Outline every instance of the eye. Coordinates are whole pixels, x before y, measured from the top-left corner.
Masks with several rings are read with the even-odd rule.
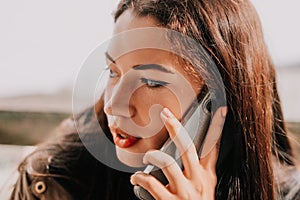
[[[147,85],[148,87],[153,88],[158,88],[163,86],[167,86],[165,85],[170,84],[168,83],[163,81],[159,81],[143,78],[141,78],[141,82]]]
[[[111,69],[109,69],[109,77],[112,78],[116,78],[118,75],[116,72]]]

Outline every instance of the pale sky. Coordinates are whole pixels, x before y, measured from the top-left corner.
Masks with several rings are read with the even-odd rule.
[[[0,23],[1,27],[0,34],[0,97],[39,93],[53,93],[68,85],[71,86],[76,78],[76,74],[84,60],[93,49],[111,35],[113,23],[111,12],[118,2],[114,0],[89,0],[85,1],[73,0],[28,0],[24,1],[18,0],[0,0]],[[264,0],[252,0],[257,8],[262,21],[267,42],[275,63],[278,66],[285,66],[300,63],[300,48],[297,47],[300,43],[300,28],[297,22],[300,17],[300,1],[292,0],[287,0],[283,1],[277,0],[270,1]]]

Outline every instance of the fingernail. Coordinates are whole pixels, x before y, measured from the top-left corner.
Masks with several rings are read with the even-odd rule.
[[[163,108],[163,109],[160,114],[162,119],[164,122],[169,118],[172,116],[173,116],[169,109],[167,108]]]
[[[167,121],[167,116],[165,115],[163,111],[161,111],[160,115],[164,123],[165,123],[166,119]]]
[[[143,174],[143,172],[142,171],[139,171],[135,172],[132,176],[131,174],[130,181],[132,185],[137,185],[137,182],[135,180],[137,175],[138,176],[140,175],[138,174]]]
[[[227,114],[228,111],[227,106],[225,106],[221,108],[221,113],[222,117],[224,117],[225,118]]]
[[[135,183],[133,179],[133,177],[136,175],[134,174],[130,177],[130,181],[132,185],[135,185]]]
[[[173,117],[173,115],[168,108],[163,108],[163,111],[162,112],[164,116],[165,114],[166,118],[170,118],[172,115]]]

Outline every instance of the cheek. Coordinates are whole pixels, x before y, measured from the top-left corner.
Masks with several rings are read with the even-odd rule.
[[[162,147],[162,146],[165,142],[169,136],[169,135],[165,127],[159,132],[161,133],[159,133],[155,136],[153,140],[154,142],[153,141],[154,145],[154,149],[158,149]]]
[[[181,105],[175,94],[173,94],[170,90],[166,89],[158,89],[141,88],[135,92],[132,96],[130,100],[130,104],[135,106],[137,114],[139,117],[143,117],[143,121],[147,123],[149,123],[151,117],[152,119],[159,118],[160,120],[160,113],[164,107],[166,107],[170,109],[176,117],[180,119],[180,118],[182,114],[181,109]]]
[[[146,153],[148,150],[153,149],[160,149],[167,139],[168,139],[169,135],[166,129],[167,128],[164,128],[160,130],[161,131],[151,137],[142,140],[139,146],[134,150],[137,152],[142,153]]]

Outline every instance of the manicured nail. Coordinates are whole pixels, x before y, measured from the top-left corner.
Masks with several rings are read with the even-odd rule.
[[[135,173],[131,175],[130,180],[130,181],[132,185],[136,185],[136,182],[134,181],[134,177],[139,174],[144,173],[140,171],[138,171],[136,172]]]
[[[173,115],[172,114],[169,110],[168,108],[163,108],[163,109],[160,114],[163,121],[164,122],[169,118]]]
[[[228,111],[227,106],[225,106],[221,108],[221,113],[222,117],[224,117],[225,118],[227,114]]]
[[[136,175],[134,174],[130,177],[130,181],[132,185],[135,185],[135,182],[133,181],[133,177]]]
[[[164,123],[165,123],[166,119],[167,121],[167,115],[166,117],[163,111],[161,111],[160,114],[161,117]]]
[[[162,110],[163,114],[167,117],[165,118],[169,118],[173,116],[173,115],[169,109],[167,108],[163,108],[163,112]]]

